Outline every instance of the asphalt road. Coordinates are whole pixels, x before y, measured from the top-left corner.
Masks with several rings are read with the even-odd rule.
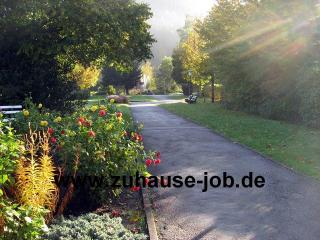
[[[207,171],[209,176],[217,175],[222,176],[223,171],[234,177],[236,181],[240,183],[241,178],[251,172],[256,176],[261,175],[265,180],[265,186],[261,188],[235,188],[211,188],[206,192],[202,192],[203,185],[200,184],[193,188],[160,188],[154,190],[153,199],[155,206],[156,223],[160,239],[172,240],[177,239],[216,239],[220,240],[229,239],[245,239],[320,240],[320,183],[309,178],[295,173],[249,150],[218,135],[207,129],[168,112],[157,105],[163,101],[170,104],[164,97],[157,97],[161,102],[143,103],[136,103],[131,106],[135,120],[144,123],[143,137],[146,148],[161,151],[162,161],[160,166],[151,168],[152,173],[159,175],[170,176],[178,175],[185,176],[192,175],[198,180],[203,179],[203,173]]]

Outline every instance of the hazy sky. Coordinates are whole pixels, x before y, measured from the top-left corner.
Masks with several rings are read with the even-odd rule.
[[[143,2],[149,4],[154,15],[150,22],[152,26],[151,31],[154,36],[158,42],[154,44],[153,49],[154,58],[152,62],[156,65],[161,61],[162,57],[166,55],[169,56],[171,55],[173,49],[176,45],[179,40],[176,30],[184,26],[185,19],[187,15],[198,17],[204,17],[212,7],[215,1],[213,0],[137,0],[137,2]]]

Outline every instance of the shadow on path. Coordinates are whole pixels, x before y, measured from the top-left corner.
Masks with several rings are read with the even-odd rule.
[[[152,190],[160,239],[182,239],[186,240],[207,239],[269,239],[293,240],[297,239],[320,240],[320,183],[295,173],[275,163],[220,136],[205,128],[170,113],[153,103],[143,104],[133,104],[132,109],[135,120],[144,123],[144,142],[147,149],[159,150],[162,155],[162,162],[160,166],[150,169],[152,173],[160,175],[179,175],[184,176],[191,175],[200,180],[203,178],[203,172],[208,172],[209,175],[221,175],[225,171],[237,180],[250,172],[264,177],[266,181],[265,187],[260,189],[256,188],[247,189],[243,188],[212,188],[203,194],[201,185],[194,188],[162,188]]]

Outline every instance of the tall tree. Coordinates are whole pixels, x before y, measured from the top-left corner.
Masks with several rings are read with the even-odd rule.
[[[210,81],[210,76],[207,74],[206,63],[208,56],[205,52],[203,52],[204,43],[200,37],[200,35],[194,30],[190,31],[186,40],[182,44],[183,55],[182,62],[183,66],[186,71],[183,72],[184,78],[198,86],[203,96],[204,96],[204,88],[206,84]]]
[[[185,69],[182,61],[183,61],[184,56],[185,52],[182,48],[182,44],[188,39],[189,32],[193,30],[194,23],[196,19],[190,16],[186,16],[185,23],[185,25],[181,28],[177,30],[180,40],[178,46],[173,50],[172,57],[172,61],[173,67],[172,76],[175,81],[182,86],[182,88],[184,95],[189,95],[192,93],[193,87],[191,81],[185,78],[186,74],[185,76],[186,71],[189,75],[191,73],[190,71]]]
[[[155,79],[154,75],[154,71],[153,66],[152,66],[150,61],[148,61],[141,66],[141,70],[144,80],[145,81],[147,82],[146,86],[148,90],[156,90]]]
[[[21,103],[25,96],[30,94],[36,102],[42,102],[48,107],[62,110],[70,108],[77,96],[78,84],[68,77],[75,65],[79,64],[86,68],[91,67],[112,66],[125,69],[132,67],[132,62],[138,62],[151,57],[151,45],[154,41],[149,31],[150,25],[145,21],[151,17],[150,8],[144,4],[138,4],[131,0],[94,0],[90,1],[82,0],[77,1],[65,0],[29,1],[10,0],[0,2],[0,99],[1,103]]]
[[[173,50],[172,59],[173,70],[172,71],[172,77],[175,81],[176,83],[181,85],[182,89],[184,95],[189,95],[191,94],[193,89],[191,81],[187,81],[189,80],[184,77],[186,77],[185,72],[187,71],[184,67],[183,62],[184,52],[180,44],[178,47],[177,47]]]
[[[319,30],[320,23],[317,10],[317,0],[301,1],[297,0],[287,1],[280,0],[264,1],[252,0],[248,1],[234,0],[219,0],[206,18],[200,30],[200,36],[204,39],[206,52],[209,56],[208,65],[213,67],[218,78],[223,83],[224,95],[223,102],[226,107],[258,114],[275,119],[283,119],[295,122],[301,122],[314,126],[320,126],[319,121],[320,114],[319,107],[320,96],[319,92],[320,86],[318,79],[320,66],[319,61]]]
[[[172,72],[173,68],[172,63],[172,58],[170,57],[164,57],[162,61],[156,74],[156,82],[157,90],[161,93],[167,94],[168,93],[174,91],[176,86],[174,81],[172,77]]]

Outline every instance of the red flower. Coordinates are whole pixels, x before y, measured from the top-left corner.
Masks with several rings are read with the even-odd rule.
[[[117,112],[116,115],[118,118],[121,118],[123,114],[121,113],[123,112]]]
[[[88,130],[88,136],[91,137],[95,137],[96,135],[94,131],[90,130],[89,132]]]
[[[149,158],[145,160],[145,162],[146,166],[150,166],[152,163],[153,162],[151,158],[150,160]]]
[[[134,186],[130,188],[131,191],[136,192],[140,190],[140,186]]]
[[[51,143],[56,144],[57,143],[57,139],[55,137],[51,137],[50,140]]]
[[[159,165],[161,162],[160,158],[158,158],[154,160],[154,164],[157,165]]]
[[[142,135],[138,134],[139,133],[134,133],[133,139],[139,142],[141,142],[143,139]]]
[[[78,122],[82,124],[85,122],[86,122],[85,118],[81,117],[79,117]]]
[[[100,110],[99,112],[99,116],[102,117],[106,115],[106,111],[104,110]]]
[[[65,133],[64,129],[63,131],[62,129],[61,134],[64,135]]]
[[[156,158],[160,158],[160,152],[158,150],[156,153]]]
[[[48,134],[51,135],[55,132],[54,131],[52,128],[48,128]]]
[[[87,127],[90,127],[91,125],[92,124],[88,121],[84,121],[86,122],[83,122],[83,125]]]
[[[138,134],[137,137],[137,141],[141,142],[142,140],[143,142],[143,138],[142,135]]]
[[[112,214],[111,212],[112,217],[119,217],[121,213],[120,210],[112,210]]]

